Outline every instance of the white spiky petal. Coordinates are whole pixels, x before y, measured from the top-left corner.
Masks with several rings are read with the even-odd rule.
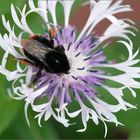
[[[97,125],[99,124],[99,120],[103,121],[105,128],[105,136],[107,132],[107,127],[105,122],[114,122],[117,126],[118,124],[122,125],[117,119],[113,113],[117,112],[121,110],[126,110],[130,108],[137,108],[123,99],[124,89],[128,89],[133,96],[136,97],[136,93],[134,89],[140,89],[140,83],[134,79],[136,78],[140,78],[140,68],[135,66],[140,60],[136,58],[139,51],[133,53],[133,43],[126,33],[129,33],[135,36],[135,34],[129,29],[134,29],[134,24],[131,20],[127,19],[118,19],[115,14],[123,12],[132,11],[129,5],[122,5],[122,0],[111,2],[114,0],[106,0],[108,1],[101,0],[97,1],[95,0],[91,0],[84,4],[90,4],[90,13],[86,23],[79,35],[75,41],[75,36],[70,38],[72,43],[71,48],[65,51],[67,57],[71,64],[70,75],[64,75],[56,79],[57,84],[54,89],[48,102],[40,104],[36,104],[35,100],[39,98],[49,87],[51,85],[49,82],[44,86],[39,88],[35,87],[33,88],[29,86],[31,82],[32,76],[34,72],[32,67],[29,65],[23,68],[21,65],[20,61],[17,61],[16,66],[16,70],[12,71],[7,69],[8,60],[7,59],[9,55],[13,55],[16,58],[23,59],[26,57],[23,55],[22,48],[20,42],[24,33],[28,33],[30,35],[35,34],[31,30],[28,24],[26,19],[29,14],[34,12],[39,14],[44,21],[48,30],[52,27],[50,25],[59,26],[56,16],[57,9],[56,9],[58,2],[63,7],[64,13],[64,30],[69,26],[69,19],[71,10],[73,5],[76,0],[72,0],[68,1],[64,0],[53,0],[38,1],[37,6],[35,6],[34,0],[29,0],[28,4],[29,4],[30,9],[28,12],[26,9],[26,4],[21,11],[19,8],[17,11],[12,3],[11,8],[11,13],[15,24],[23,31],[18,35],[15,34],[14,29],[6,19],[4,15],[2,15],[2,21],[5,28],[8,32],[3,35],[0,34],[0,44],[1,48],[5,51],[0,68],[0,73],[6,76],[8,81],[13,81],[12,87],[12,91],[8,89],[8,92],[13,99],[25,101],[25,116],[29,125],[29,122],[27,114],[28,106],[31,105],[32,109],[38,114],[34,117],[38,119],[38,123],[40,127],[42,118],[46,121],[52,116],[66,127],[70,125],[68,118],[66,116],[73,118],[81,114],[81,117],[84,128],[77,131],[82,132],[86,130],[87,126],[87,122],[91,119]],[[99,45],[109,39],[115,37],[120,37],[125,40],[118,41],[118,44],[122,44],[128,52],[128,59],[123,62],[119,63],[98,63],[106,58],[99,56],[103,53],[96,53],[92,56],[96,62],[96,63],[89,64],[89,61],[82,61],[87,58],[87,55],[90,51],[88,47],[85,47],[83,51],[79,49],[75,50],[74,46],[85,37],[91,35],[93,30],[95,26],[105,18],[112,22],[105,31],[101,37],[99,37],[98,41],[95,48],[93,50],[98,48]],[[81,81],[76,80],[76,77],[84,77],[88,76],[92,76],[96,79],[111,80],[117,83],[121,83],[121,87],[116,88],[104,84],[104,82],[97,82],[94,84],[99,84],[103,88],[113,97],[114,97],[119,104],[110,104],[102,100],[96,94],[92,99],[89,94],[83,93],[82,94],[91,105],[89,108],[82,99],[79,93],[80,86],[84,86],[84,89],[88,88],[90,90],[94,91],[90,84],[89,87],[85,87],[85,84]],[[65,102],[65,96],[70,99],[69,90],[70,85],[74,91],[76,100],[79,104],[79,109],[73,112],[69,112],[68,105],[70,104]],[[115,75],[107,75],[103,72],[93,72],[97,68],[112,68],[123,72],[123,74]],[[60,104],[55,108],[52,107],[53,102],[57,96],[58,91],[60,99],[58,99]],[[63,38],[64,43],[63,46],[67,49],[69,45],[68,42],[67,33],[65,38]],[[53,23],[48,24],[49,22],[48,13],[50,13],[52,17]],[[82,71],[78,71],[77,68],[82,68],[85,67]],[[79,50],[84,53],[78,54]],[[17,13],[18,11],[20,15],[20,18]],[[59,91],[61,87],[61,92]],[[105,45],[103,49],[106,47]],[[19,84],[17,85],[17,81]]]

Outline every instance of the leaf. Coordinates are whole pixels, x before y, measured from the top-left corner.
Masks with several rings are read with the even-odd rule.
[[[0,16],[2,14],[6,14],[10,12],[12,10],[10,8],[12,2],[14,5],[15,5],[19,7],[20,6],[24,4],[26,2],[24,1],[20,0],[22,1],[10,0],[3,0],[5,1],[1,1],[0,6]]]
[[[13,120],[17,114],[22,105],[22,104],[19,103],[11,99],[8,95],[7,93],[6,95],[6,88],[8,87],[4,85],[7,85],[7,82],[6,82],[0,77],[1,78],[0,83],[0,134],[8,128],[10,124]]]
[[[135,125],[130,133],[129,140],[136,139],[140,139],[140,119]]]
[[[21,104],[19,104],[13,101],[4,101],[6,102],[2,104],[4,105],[0,106],[1,113],[0,111],[0,134],[5,130],[6,130],[17,114],[21,106]]]
[[[30,125],[32,126],[28,127],[27,122],[26,123],[23,107],[19,112],[18,114],[13,121],[7,130],[1,135],[0,136],[1,139],[56,139],[58,138],[57,133],[52,124],[50,120],[46,122],[45,121],[43,127],[39,127],[37,123],[37,121],[38,120],[34,119],[33,111],[32,113],[31,108],[29,108],[28,113],[28,115],[30,119]]]
[[[49,120],[45,122],[46,121],[42,120],[42,127],[39,127],[37,119],[34,119],[34,116],[32,112],[30,111],[29,110],[30,122],[31,125],[30,132],[31,133],[33,138],[36,139],[36,138],[39,139],[57,139],[58,137],[58,135],[56,129],[54,127],[52,121],[51,123],[51,119],[49,119]]]

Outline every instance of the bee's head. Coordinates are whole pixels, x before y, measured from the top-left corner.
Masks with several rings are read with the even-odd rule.
[[[55,51],[51,51],[46,54],[46,59],[45,61],[48,69],[51,70],[52,73],[58,73],[56,74],[60,73],[59,74],[63,73],[68,74],[70,69],[70,66],[67,58],[64,52],[63,51],[53,50]]]

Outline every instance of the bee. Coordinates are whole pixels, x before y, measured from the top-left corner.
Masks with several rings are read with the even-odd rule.
[[[23,61],[31,64],[37,67],[38,69],[37,73],[36,73],[34,78],[32,82],[35,83],[40,78],[42,71],[43,70],[44,70],[49,73],[52,73],[60,75],[61,74],[69,74],[70,67],[69,62],[65,53],[65,51],[64,47],[59,45],[60,46],[54,46],[54,42],[55,30],[53,29],[51,29],[49,33],[50,39],[50,40],[45,37],[41,35],[34,35],[26,39],[21,40],[21,45],[23,46],[23,50],[24,54],[27,59],[26,59]]]

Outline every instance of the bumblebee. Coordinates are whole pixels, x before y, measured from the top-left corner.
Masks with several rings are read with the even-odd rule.
[[[66,55],[65,54],[65,50],[63,46],[54,46],[54,42],[55,30],[51,29],[49,33],[50,37],[50,40],[45,37],[41,35],[34,35],[28,38],[29,39],[23,39],[21,42],[22,47],[23,45],[23,50],[24,54],[27,59],[24,60],[24,62],[30,63],[38,68],[38,70],[33,81],[34,84],[39,78],[40,78],[42,70],[47,70],[45,71],[49,73],[60,74],[69,74],[70,67],[69,62]]]

